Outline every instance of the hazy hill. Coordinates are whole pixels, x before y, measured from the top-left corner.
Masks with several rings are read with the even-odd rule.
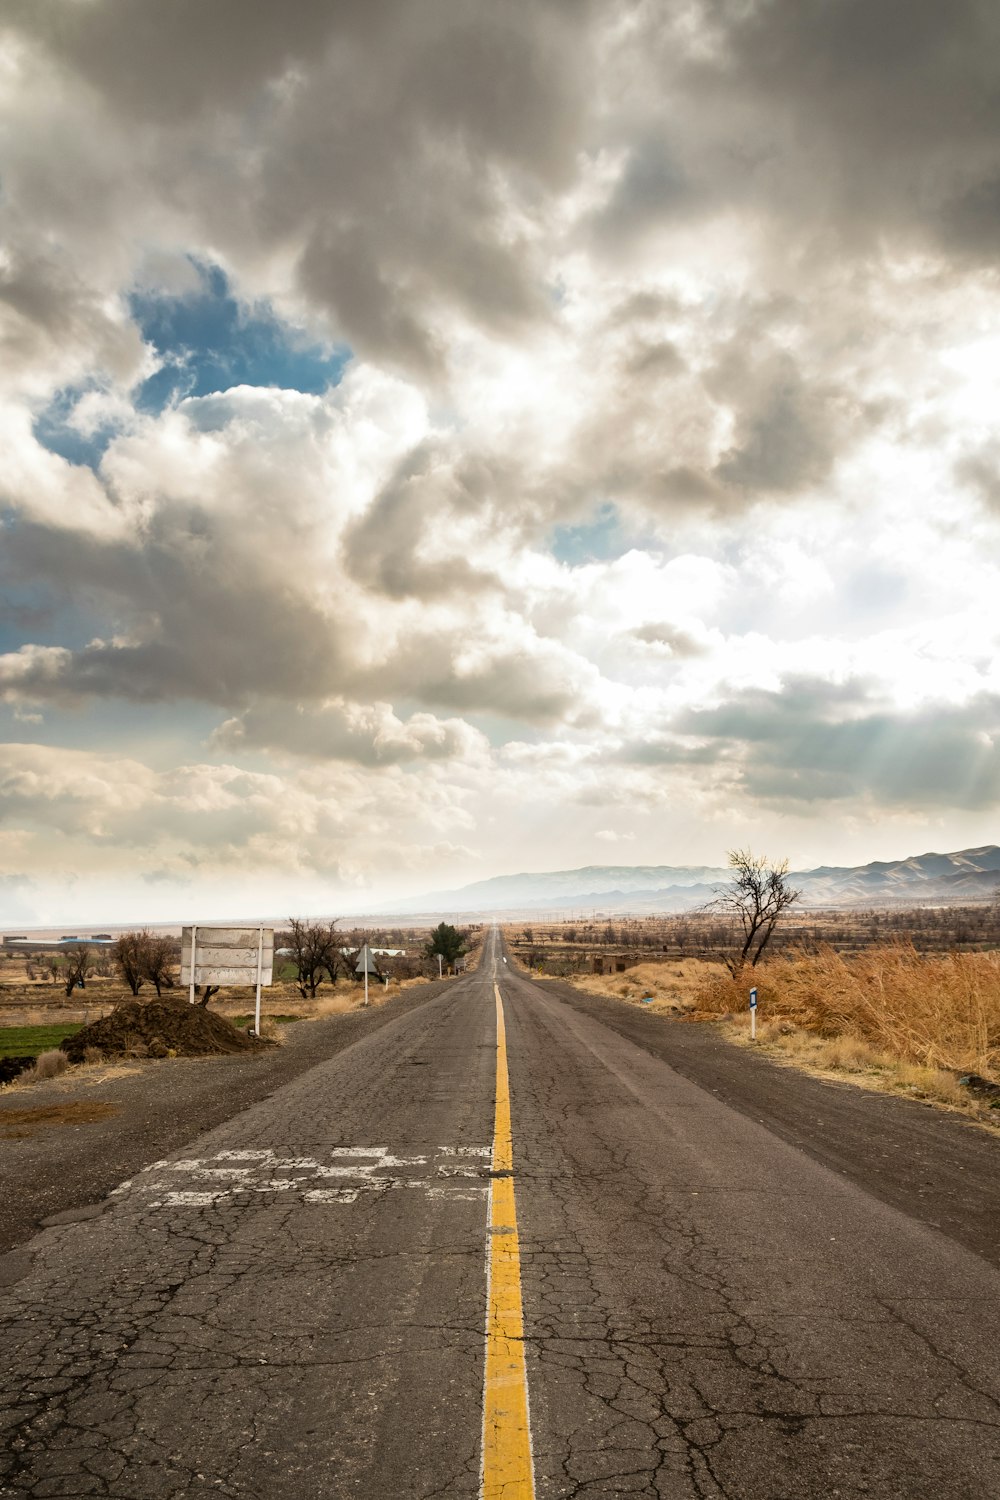
[[[705,904],[729,878],[726,868],[701,866],[594,866],[579,869],[493,877],[455,889],[410,898],[385,908],[388,915],[446,911],[460,914],[534,912],[561,915],[568,913],[681,912]],[[950,853],[927,853],[893,862],[879,861],[856,867],[824,867],[792,873],[791,878],[807,905],[855,907],[956,903],[987,900],[1000,893],[1000,847],[991,845]]]

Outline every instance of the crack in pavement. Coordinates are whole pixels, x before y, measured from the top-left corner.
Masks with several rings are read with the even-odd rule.
[[[130,1180],[92,1217],[54,1224],[23,1249],[2,1280],[5,1368],[0,1377],[0,1496],[106,1496],[110,1500],[413,1495],[471,1500],[478,1495],[485,1296],[484,1260],[494,1077],[492,986],[486,973],[461,981]],[[1000,1277],[993,1266],[857,1186],[672,1069],[665,1060],[510,971],[504,977],[528,1372],[538,1500],[627,1495],[672,1500],[958,1500],[1000,1492]]]
[[[488,1189],[492,1058],[480,1047],[492,1017],[469,1000],[474,981],[466,981],[316,1068],[189,1147],[124,1183],[98,1217],[48,1228],[30,1244],[28,1270],[2,1293],[6,1369],[0,1379],[0,1495],[7,1496],[102,1495],[114,1500],[220,1495],[367,1495],[419,1490],[470,1498],[477,1495],[482,1348],[484,1207]],[[428,1057],[428,1069],[409,1068],[414,1053]]]
[[[522,1201],[522,1260],[539,1497],[638,1495],[703,1500],[803,1500],[803,1496],[959,1497],[1000,1487],[1000,1388],[996,1358],[998,1276],[984,1263],[866,1196],[682,1078],[661,1062],[518,975],[510,986],[509,1035]]]

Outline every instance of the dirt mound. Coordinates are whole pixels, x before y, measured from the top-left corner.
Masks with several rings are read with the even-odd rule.
[[[95,1049],[108,1057],[135,1056],[163,1057],[237,1053],[270,1045],[239,1030],[226,1018],[185,1001],[163,999],[142,1003],[134,999],[122,1003],[107,1016],[93,1023],[62,1042],[61,1047],[74,1062],[82,1061],[88,1049]]]
[[[0,1085],[11,1082],[23,1072],[34,1065],[36,1056],[32,1055],[17,1055],[0,1058]]]

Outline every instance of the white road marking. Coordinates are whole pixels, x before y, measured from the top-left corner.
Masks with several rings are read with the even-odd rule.
[[[234,1206],[248,1206],[258,1195],[275,1194],[283,1201],[317,1205],[353,1204],[363,1195],[379,1195],[402,1189],[418,1190],[433,1200],[482,1201],[488,1193],[490,1146],[441,1146],[417,1153],[394,1153],[388,1146],[334,1147],[315,1155],[281,1155],[270,1149],[220,1151],[213,1156],[158,1161],[115,1191],[150,1195],[150,1208],[197,1207],[227,1202]]]

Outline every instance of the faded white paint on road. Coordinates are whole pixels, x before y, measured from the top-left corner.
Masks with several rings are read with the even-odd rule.
[[[207,1157],[157,1161],[136,1178],[120,1186],[112,1196],[145,1195],[154,1209],[228,1202],[249,1207],[255,1194],[281,1194],[288,1200],[317,1205],[351,1204],[363,1194],[380,1194],[399,1189],[415,1189],[429,1196],[474,1201],[488,1195],[490,1146],[442,1146],[419,1154],[395,1154],[386,1146],[332,1147],[323,1160],[313,1156],[282,1155],[272,1149],[228,1149]]]

